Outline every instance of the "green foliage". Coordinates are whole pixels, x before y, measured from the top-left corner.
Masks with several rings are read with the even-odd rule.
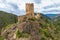
[[[19,33],[19,29],[16,34],[16,35],[18,38],[23,37],[23,35],[20,31]]]
[[[51,36],[48,30],[46,29],[45,28],[44,33],[46,37],[50,37]]]
[[[24,35],[23,33],[23,37],[27,38],[32,35],[29,35],[31,34],[26,33]]]
[[[46,40],[46,38],[42,37],[41,40]]]
[[[3,27],[1,31],[3,31],[11,27],[13,24],[8,24],[7,26]]]
[[[1,36],[0,35],[0,40],[4,40],[5,39]]]
[[[16,34],[16,35],[18,38],[23,37],[27,38],[31,35],[27,33],[23,33],[18,30]]]
[[[28,20],[35,21],[36,19],[34,16],[33,18],[29,18]]]
[[[41,26],[41,28],[47,28],[48,26],[47,22],[46,24],[43,24],[39,23],[39,26]]]
[[[17,22],[17,16],[13,14],[4,12],[2,11],[0,11],[0,29],[2,29],[2,28],[7,26],[8,24],[12,24]]]

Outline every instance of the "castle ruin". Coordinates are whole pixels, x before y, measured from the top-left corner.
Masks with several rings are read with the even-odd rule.
[[[32,3],[27,3],[26,6],[26,15],[29,15],[34,16],[34,4]]]
[[[32,3],[26,3],[26,15],[20,16],[18,18],[18,22],[21,22],[33,17],[36,17],[34,18],[39,19],[40,15],[40,13],[37,13],[35,16],[34,9],[34,4]]]
[[[25,18],[27,17],[30,18],[34,17],[34,4],[32,3],[26,3],[26,15],[20,16],[18,18],[18,22],[22,22],[24,19]]]

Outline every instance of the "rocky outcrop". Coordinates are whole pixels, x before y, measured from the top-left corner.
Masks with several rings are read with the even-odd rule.
[[[17,27],[15,23],[13,26],[12,26],[8,29],[4,30],[1,34],[5,39],[6,40],[15,40],[16,38],[16,33]]]
[[[12,27],[8,29],[3,31],[1,35],[4,36],[5,39],[8,40],[29,40],[27,39],[32,40],[40,40],[39,35],[39,31],[38,30],[39,26],[38,22],[34,21],[36,22],[31,21],[28,21],[18,24],[13,25]],[[31,36],[28,38],[17,38],[16,35],[16,31],[18,30],[23,33],[29,33]]]

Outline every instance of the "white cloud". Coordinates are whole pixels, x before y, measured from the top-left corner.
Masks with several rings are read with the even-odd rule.
[[[43,11],[50,11],[53,10],[53,12],[50,12],[50,13],[53,13],[53,12],[55,13],[57,12],[58,13],[56,10],[60,10],[60,6],[58,5],[60,3],[60,0],[0,0],[0,8],[1,10],[5,10],[5,11],[11,12],[17,14],[17,15],[19,14],[20,15],[25,13],[25,5],[26,3],[34,3],[34,10],[35,10],[35,12],[49,13],[48,12],[43,12]],[[56,12],[54,12],[54,9]],[[38,2],[39,2],[39,3]],[[57,6],[56,5],[57,5]],[[56,6],[56,7],[55,7]]]
[[[39,4],[39,7],[38,4],[36,5],[37,7],[34,8],[39,8],[37,9],[38,10],[38,12],[42,12],[42,13],[45,13],[45,12],[42,11],[47,11],[46,13],[48,13],[48,10],[50,10],[50,13],[58,13],[58,11],[60,9],[59,2],[60,2],[59,0],[57,1],[56,2],[54,0],[43,0],[41,1],[41,4]],[[48,7],[52,5],[53,7]],[[51,10],[56,10],[51,12]],[[46,7],[46,9],[43,8]],[[56,12],[55,12],[56,11]]]

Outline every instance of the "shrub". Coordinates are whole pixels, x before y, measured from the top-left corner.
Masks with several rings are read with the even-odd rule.
[[[34,16],[33,18],[29,18],[28,20],[35,21],[36,19]]]
[[[20,31],[19,33],[19,29],[16,34],[16,35],[18,38],[23,37],[23,35]]]
[[[46,29],[45,28],[44,33],[46,37],[51,37],[51,36],[48,30]]]
[[[46,40],[46,38],[42,37],[41,40]]]
[[[28,38],[30,35],[31,34],[19,32],[19,29],[16,34],[16,35],[18,38],[23,37]]]
[[[0,35],[0,40],[4,40],[5,39],[1,36]]]
[[[24,35],[23,33],[23,37],[27,38],[31,35],[27,33],[26,33]]]

